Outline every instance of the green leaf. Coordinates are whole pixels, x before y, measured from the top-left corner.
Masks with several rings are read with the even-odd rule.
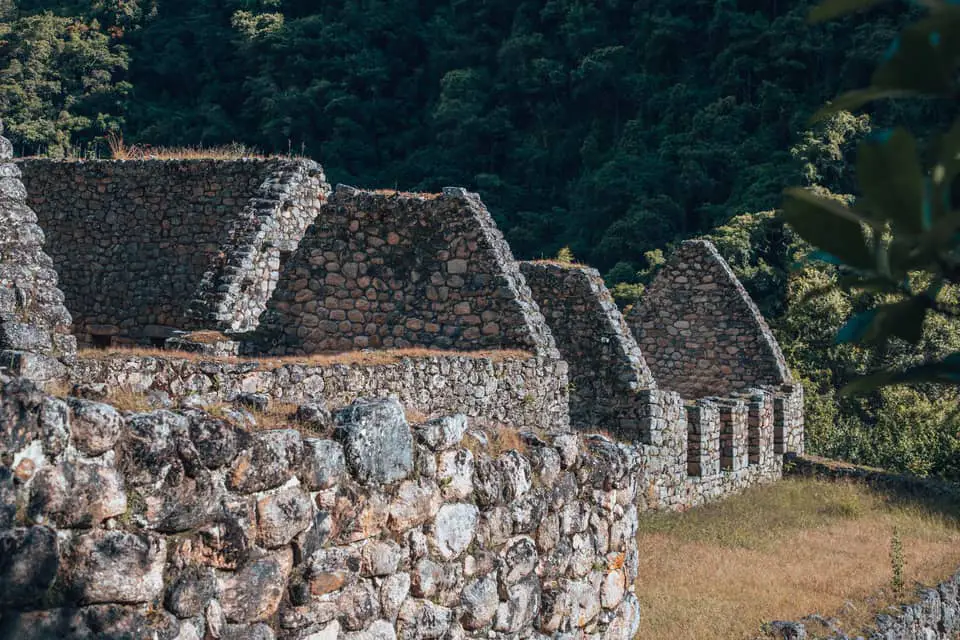
[[[960,385],[960,353],[954,353],[942,361],[923,364],[903,371],[886,371],[856,379],[841,389],[840,394],[849,395],[873,391],[880,387],[895,384],[939,383],[955,385]]]
[[[817,23],[869,8],[886,0],[826,0],[811,9],[808,15],[808,21],[811,23]]]
[[[876,263],[864,237],[862,224],[873,224],[837,202],[818,196],[807,190],[794,188],[786,191],[781,215],[803,239],[820,249],[841,259],[846,265],[860,269],[872,269]]]
[[[918,296],[887,307],[881,312],[883,316],[882,321],[883,330],[889,331],[890,335],[900,338],[912,344],[918,344],[922,337],[923,323],[929,307],[929,298]]]
[[[857,177],[866,202],[863,203],[868,210],[881,214],[883,218],[892,222],[895,229],[916,235],[923,231],[923,220],[924,176],[919,162],[916,143],[913,137],[904,129],[898,127],[887,135],[872,136],[859,144],[857,160]]]
[[[960,8],[948,7],[940,10],[931,16],[908,27],[902,32],[898,45],[887,60],[876,69],[871,80],[871,86],[877,89],[911,91],[929,94],[941,94],[950,93],[954,86],[953,78],[957,60],[960,55]]]
[[[853,111],[875,100],[882,99],[906,97],[916,93],[913,91],[884,88],[869,87],[864,89],[855,90],[842,94],[829,103],[819,109],[810,119],[810,125],[814,124],[842,111]]]

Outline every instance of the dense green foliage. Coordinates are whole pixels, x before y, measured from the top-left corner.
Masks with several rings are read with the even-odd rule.
[[[784,186],[814,183],[841,195],[855,192],[849,154],[858,138],[873,127],[900,120],[936,124],[946,113],[940,104],[882,104],[863,117],[840,116],[807,132],[807,119],[829,96],[864,84],[905,18],[902,5],[890,4],[864,20],[848,19],[812,27],[805,22],[811,1],[701,0],[525,0],[517,1],[247,0],[0,0],[4,32],[0,41],[0,112],[18,152],[105,154],[104,133],[121,130],[127,143],[172,146],[240,142],[268,152],[300,152],[322,161],[332,181],[422,191],[458,184],[481,192],[520,257],[548,256],[568,246],[577,259],[601,268],[622,304],[637,298],[671,242],[709,232],[775,325],[791,364],[808,383],[808,417],[814,451],[920,472],[953,473],[957,440],[942,425],[952,396],[940,389],[880,392],[858,400],[836,397],[836,389],[883,360],[908,353],[835,344],[832,337],[852,307],[869,304],[844,293],[809,302],[803,292],[837,275],[830,264],[793,270],[806,245],[766,211],[777,206]],[[956,340],[955,333],[929,331],[931,349]]]

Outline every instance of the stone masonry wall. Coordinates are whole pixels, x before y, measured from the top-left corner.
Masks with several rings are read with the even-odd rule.
[[[793,381],[775,338],[746,291],[712,244],[702,239],[683,243],[662,268],[645,292],[643,298],[627,315],[627,320],[660,387],[676,391],[689,398],[722,395],[760,385],[780,385]]]
[[[279,355],[296,355],[367,348],[402,348],[414,346],[466,350],[498,348],[521,349],[550,357],[558,357],[553,339],[500,232],[477,196],[452,187],[437,195],[366,192],[339,186],[290,260],[261,323],[260,350]]]
[[[490,424],[562,432],[569,429],[567,381],[567,365],[563,360],[440,355],[406,358],[382,364],[357,363],[320,365],[237,363],[185,360],[172,358],[144,358],[120,355],[94,360],[79,360],[71,372],[73,382],[79,384],[104,384],[110,389],[121,389],[134,393],[165,392],[175,399],[196,395],[209,402],[230,400],[242,393],[262,393],[277,401],[299,403],[322,399],[331,406],[341,406],[360,396],[380,398],[396,397],[409,409],[426,416],[437,416],[456,412]]]
[[[292,251],[329,189],[319,166],[308,160],[174,161],[132,161],[66,162],[31,160],[20,162],[31,203],[48,238],[47,244],[73,317],[75,335],[86,344],[94,334],[122,341],[148,342],[165,338],[175,329],[249,329],[278,280],[280,251]]]
[[[621,420],[631,413],[635,395],[638,390],[656,388],[656,384],[639,348],[598,272],[592,268],[544,262],[522,262],[521,270],[553,334],[561,355],[569,364],[571,423],[579,429],[601,429],[616,432],[621,429]]]
[[[22,640],[57,638],[113,640],[123,638],[269,640],[566,637],[630,640],[637,634],[641,612],[632,588],[638,569],[635,449],[596,436],[526,434],[521,450],[495,451],[457,414],[410,427],[396,400],[357,400],[335,413],[332,438],[308,437],[287,428],[248,432],[221,418],[195,409],[120,414],[109,406],[84,399],[47,397],[21,379],[0,378],[0,637]]]
[[[587,431],[601,429],[624,441],[639,444],[643,462],[640,482],[644,509],[685,509],[740,491],[753,484],[780,479],[784,452],[803,452],[803,387],[792,384],[757,386],[736,391],[719,390],[692,402],[674,391],[657,389],[640,349],[616,308],[598,272],[576,265],[543,262],[523,263],[522,268],[571,372],[570,411],[572,427]]]
[[[44,250],[45,234],[37,224],[37,217],[27,204],[27,194],[22,182],[20,169],[12,162],[12,146],[6,138],[0,136],[0,364],[37,380],[46,380],[64,375],[65,371],[62,362],[71,362],[76,353],[76,340],[70,335],[71,317],[64,305],[64,295],[58,285],[58,275],[48,254]],[[0,123],[0,135],[4,131]]]

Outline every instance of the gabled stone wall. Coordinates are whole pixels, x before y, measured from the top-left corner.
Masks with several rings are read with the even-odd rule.
[[[757,386],[789,384],[792,378],[780,349],[768,326],[740,282],[712,244],[703,240],[685,241],[669,259],[646,290],[641,301],[627,314],[627,320],[660,387],[676,391],[689,398],[723,395]]]
[[[370,192],[339,186],[288,263],[258,330],[259,350],[284,356],[368,348],[519,349],[557,358],[556,346],[504,239],[477,195],[453,187],[438,195]]]
[[[37,380],[48,380],[66,374],[62,362],[71,362],[76,354],[76,340],[70,335],[71,317],[64,305],[64,295],[58,285],[58,275],[49,256],[44,250],[45,234],[37,223],[37,217],[27,204],[27,194],[22,182],[20,169],[12,162],[12,145],[0,135],[0,365]]]
[[[250,160],[128,161],[68,162],[29,160],[20,162],[30,201],[48,238],[47,246],[60,277],[68,308],[73,315],[75,336],[84,344],[93,340],[121,342],[160,343],[174,330],[209,328],[245,331],[254,325],[279,277],[281,252],[292,252],[328,192],[321,167],[309,160]]]
[[[730,391],[729,385],[704,386],[706,377],[677,381],[667,378],[674,387],[687,383],[708,397],[688,397],[658,386],[641,352],[597,271],[580,266],[538,261],[521,265],[570,370],[570,413],[572,426],[583,431],[601,430],[639,446],[644,464],[640,477],[642,508],[680,510],[715,500],[755,484],[780,479],[784,452],[803,453],[803,393],[800,384],[755,385]],[[672,313],[689,314],[702,301],[690,299],[665,307]],[[755,317],[749,322],[732,322],[731,327],[746,327],[746,345],[754,338],[750,332],[758,327]],[[710,248],[695,244],[679,257],[671,257],[672,264]],[[686,278],[678,284],[698,291],[699,282]],[[743,303],[753,306],[743,288],[735,292]],[[740,339],[730,331],[724,336],[738,344]],[[715,276],[706,274],[706,284],[714,284]],[[772,335],[767,335],[773,347],[779,353]],[[705,277],[694,269],[689,276]],[[672,328],[670,319],[658,318]],[[711,257],[707,265],[717,266]],[[686,354],[674,354],[680,360]]]
[[[636,480],[640,463],[635,449],[598,436],[521,434],[521,447],[498,451],[459,414],[410,426],[396,400],[358,400],[334,413],[332,437],[308,436],[287,428],[250,432],[198,409],[121,414],[109,406],[84,399],[47,397],[27,382],[0,377],[0,615],[0,637],[33,640],[56,638],[114,640],[137,638],[261,640],[581,637],[632,640],[638,631],[641,609],[633,592],[638,570]]]
[[[579,429],[600,429],[615,433],[634,430],[630,422],[636,420],[633,409],[634,397],[638,390],[656,388],[656,384],[640,350],[598,271],[589,267],[542,262],[521,262],[521,270],[556,340],[561,355],[570,365],[570,422]]]

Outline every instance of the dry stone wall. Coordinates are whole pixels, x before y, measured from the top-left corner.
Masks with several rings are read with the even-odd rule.
[[[755,386],[789,384],[792,379],[780,349],[769,328],[740,282],[712,244],[702,239],[683,243],[662,268],[645,292],[643,298],[627,315],[627,320],[659,385],[691,398],[728,394]]]
[[[521,266],[554,336],[563,357],[570,365],[570,424],[582,431],[603,430],[622,440],[639,444],[644,462],[641,481],[644,509],[684,509],[711,501],[758,483],[772,481],[781,477],[784,452],[803,453],[803,394],[801,385],[787,384],[762,386],[690,400],[671,390],[659,389],[644,361],[644,356],[615,306],[598,272],[578,265],[538,262]],[[697,282],[682,283],[696,288]]]
[[[261,323],[258,350],[279,355],[297,355],[368,348],[424,347],[465,350],[500,348],[525,350],[549,357],[558,357],[555,344],[503,237],[477,195],[453,187],[438,195],[367,192],[339,185],[287,266]]]
[[[71,362],[76,354],[76,341],[70,333],[72,319],[64,304],[64,295],[59,287],[58,276],[51,259],[44,249],[45,236],[37,221],[37,216],[27,203],[27,196],[20,170],[12,161],[12,144],[0,135],[0,364],[37,380],[48,380],[65,374],[63,362]]]
[[[67,162],[31,160],[20,162],[31,205],[37,213],[74,322],[74,332],[81,342],[110,341],[160,342],[174,330],[206,328],[242,330],[252,328],[278,280],[281,253],[292,252],[329,190],[320,167],[309,160],[259,160],[121,161]]]
[[[520,358],[438,355],[400,358],[383,364],[261,364],[255,361],[236,363],[118,355],[94,360],[80,360],[71,370],[73,383],[84,385],[105,385],[107,389],[121,389],[134,394],[161,392],[175,400],[189,396],[197,396],[197,401],[211,403],[230,400],[244,393],[263,394],[279,402],[296,403],[323,400],[331,406],[340,406],[360,395],[379,398],[396,397],[410,410],[429,417],[459,412],[486,424],[537,429],[557,433],[569,429],[567,370],[565,361],[532,357]]]
[[[593,268],[544,262],[522,262],[521,269],[557,343],[561,356],[569,363],[570,399],[570,415],[572,424],[581,429],[601,429],[616,433],[630,430],[634,420],[634,398],[638,390],[656,388],[656,384],[642,354],[599,273]]]
[[[290,428],[248,432],[217,416],[195,409],[121,414],[109,406],[88,400],[51,398],[23,380],[0,377],[0,637],[26,640],[55,637],[112,639],[129,638],[331,639],[576,637],[631,640],[639,628],[640,610],[632,587],[638,571],[636,481],[640,461],[635,449],[598,436],[524,434],[522,450],[496,451],[459,414],[409,426],[397,401],[358,399],[335,414],[332,439],[308,437]]]

